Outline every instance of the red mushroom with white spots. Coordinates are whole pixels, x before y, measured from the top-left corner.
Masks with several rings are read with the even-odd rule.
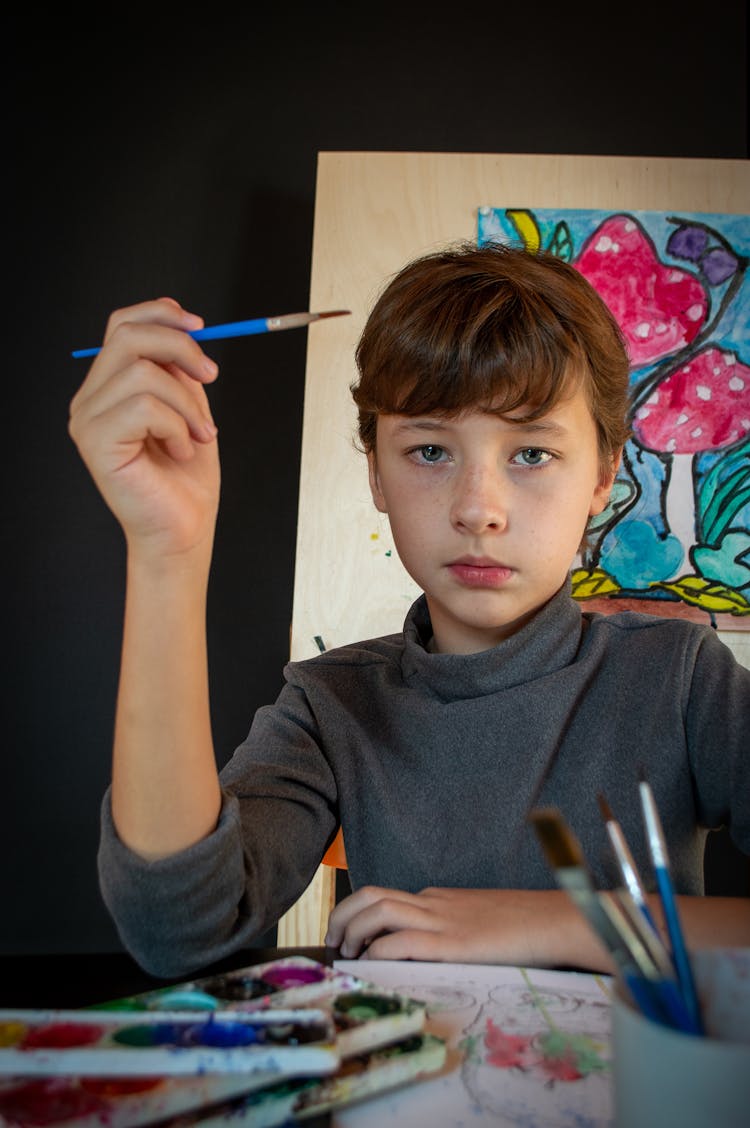
[[[703,328],[709,311],[709,296],[701,280],[694,274],[661,261],[649,236],[633,215],[619,214],[607,218],[586,241],[574,265],[595,288],[608,306],[621,329],[627,345],[631,367],[637,369],[687,348]]]
[[[707,347],[696,354],[657,385],[636,412],[633,422],[633,434],[640,445],[670,462],[665,501],[665,516],[669,531],[681,541],[686,551],[696,541],[694,460],[697,454],[734,446],[750,433],[750,367],[738,361],[736,354],[716,347]]]

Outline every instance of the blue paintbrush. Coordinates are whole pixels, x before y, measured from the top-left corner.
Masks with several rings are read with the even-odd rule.
[[[317,313],[296,313],[221,324],[189,332],[190,336],[199,341],[246,336],[307,326],[317,320],[350,314],[349,310],[336,310]],[[71,354],[73,358],[93,357],[100,352],[100,347],[75,350]]]
[[[678,914],[671,874],[665,837],[651,787],[645,779],[641,778],[639,785],[642,810],[650,850],[672,952],[672,957],[685,1004],[693,1018],[696,1033],[705,1033],[699,1003],[691,966]]]

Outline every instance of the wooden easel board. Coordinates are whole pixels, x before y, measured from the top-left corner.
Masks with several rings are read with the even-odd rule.
[[[666,210],[742,214],[750,210],[750,163],[743,161],[550,155],[354,152],[319,153],[310,299],[310,310],[348,308],[353,315],[312,326],[308,342],[291,657],[306,658],[318,652],[317,636],[326,648],[400,630],[405,613],[418,592],[396,556],[386,518],[376,512],[369,495],[365,457],[356,447],[356,413],[348,388],[356,377],[354,350],[369,311],[387,280],[413,257],[456,241],[476,238],[478,207],[593,208],[620,210]],[[744,663],[750,666],[750,632],[721,632]]]

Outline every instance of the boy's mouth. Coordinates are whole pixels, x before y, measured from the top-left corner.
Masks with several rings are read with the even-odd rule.
[[[461,584],[471,587],[478,587],[495,588],[503,585],[511,577],[512,569],[488,557],[478,557],[464,556],[450,563],[447,568]]]

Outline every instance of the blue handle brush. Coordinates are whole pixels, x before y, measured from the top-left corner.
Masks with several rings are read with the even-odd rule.
[[[705,1034],[693,973],[679,918],[669,864],[669,860],[665,837],[651,787],[642,777],[639,786],[642,809],[652,861],[672,952],[672,957],[683,998],[694,1024],[694,1033]]]
[[[189,332],[190,336],[199,341],[246,336],[307,326],[317,320],[349,314],[349,310],[336,310],[317,313],[297,313],[221,324]],[[101,347],[74,350],[71,355],[75,359],[95,356],[101,351]]]

